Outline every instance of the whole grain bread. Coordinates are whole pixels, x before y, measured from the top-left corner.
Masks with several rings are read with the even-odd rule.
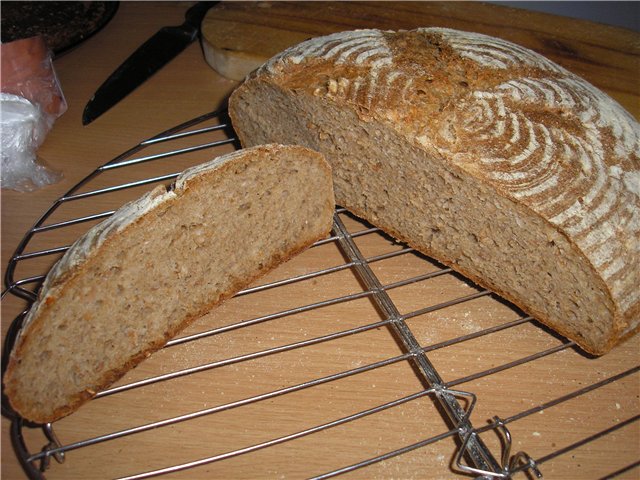
[[[280,53],[247,77],[230,99],[230,115],[243,146],[274,142],[304,145],[325,154],[333,169],[336,202],[396,237],[498,293],[593,354],[604,354],[620,340],[638,331],[640,320],[640,129],[637,121],[611,98],[581,78],[530,50],[503,40],[479,34],[439,28],[427,28],[408,31],[357,30],[311,39]]]
[[[331,228],[334,203],[330,168],[320,154],[298,146],[265,145],[232,153],[182,172],[170,189],[161,185],[139,199],[124,206],[105,221],[95,226],[75,243],[49,273],[26,319],[12,352],[4,380],[6,394],[13,408],[26,419],[37,422],[51,422],[72,412],[164,344],[191,322],[271,269],[328,234]]]

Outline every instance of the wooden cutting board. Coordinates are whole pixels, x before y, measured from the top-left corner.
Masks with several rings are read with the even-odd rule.
[[[640,118],[637,78],[640,72],[640,35],[633,31],[591,22],[478,2],[222,2],[209,11],[202,25],[202,42],[204,55],[209,65],[226,78],[240,80],[270,57],[288,47],[311,37],[358,28],[401,29],[435,26],[452,28],[483,33],[504,38],[537,51],[584,78],[605,91],[621,103],[630,106],[631,113]],[[597,45],[592,39],[598,38]]]

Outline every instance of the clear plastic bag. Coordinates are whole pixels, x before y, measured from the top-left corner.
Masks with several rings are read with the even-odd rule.
[[[0,95],[1,156],[0,187],[23,191],[30,191],[61,180],[61,174],[52,170],[37,161],[37,149],[43,142],[57,118],[66,111],[67,106],[52,64],[52,57],[41,37],[34,37],[3,44],[0,48],[2,73]]]

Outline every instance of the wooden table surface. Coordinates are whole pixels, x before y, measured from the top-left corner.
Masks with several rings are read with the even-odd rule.
[[[640,362],[640,336],[630,340],[602,358],[590,358],[531,320],[518,321],[523,315],[493,295],[479,295],[475,299],[432,311],[419,309],[478,292],[477,288],[454,275],[446,273],[388,290],[400,313],[415,312],[407,321],[423,347],[515,321],[517,326],[431,350],[427,355],[449,387],[474,393],[478,397],[471,419],[475,429],[489,425],[495,415],[509,420],[513,453],[523,451],[538,461],[545,478],[600,478],[634,464],[640,456],[640,382],[635,369]],[[2,190],[2,264],[4,270],[23,235],[56,199],[96,168],[148,137],[219,107],[238,83],[221,77],[206,64],[200,46],[195,43],[136,91],[89,126],[80,124],[83,108],[98,86],[132,51],[162,26],[181,24],[189,2],[122,2],[116,16],[101,32],[54,62],[69,108],[57,121],[37,154],[48,165],[64,174],[63,181],[29,194]],[[409,362],[401,361],[351,377],[191,420],[68,451],[64,465],[52,460],[47,478],[114,478],[196,460],[297,432],[425,389]],[[227,16],[235,8],[240,22],[261,25],[287,24],[311,34],[360,27],[401,28],[436,25],[471,30],[500,36],[537,50],[609,93],[636,117],[640,117],[639,67],[640,37],[637,33],[592,23],[480,4],[481,3],[352,3],[348,17],[332,15],[324,19],[316,7],[310,20],[303,6],[287,10],[267,4],[221,5]],[[62,445],[198,411],[401,355],[400,347],[388,327],[383,326],[347,337],[242,363],[237,363],[95,400],[53,426]],[[119,386],[147,377],[381,321],[381,316],[350,267],[311,280],[235,298],[188,329],[185,335],[336,297],[355,294],[347,301],[286,316],[194,342],[186,342],[158,352],[119,382]],[[319,475],[451,431],[431,394],[398,407],[303,438],[169,475],[168,478],[295,478]],[[452,434],[409,452],[346,474],[346,478],[454,478],[462,473],[452,464],[459,445]],[[312,249],[270,274],[262,283],[346,263],[334,240]],[[440,270],[439,265],[410,252],[370,264],[383,285]],[[26,478],[9,441],[10,420],[2,418],[2,478]],[[357,244],[367,258],[403,248],[377,231],[357,236]],[[106,199],[70,202],[64,215],[83,215],[87,204],[95,213],[117,207],[127,198],[125,192]],[[11,322],[25,307],[25,302],[9,294],[2,301],[2,338]],[[26,429],[25,440],[33,453],[47,443],[39,429]],[[497,460],[500,456],[500,440],[494,428],[480,435]],[[142,169],[116,169],[108,182],[123,183],[142,173]],[[230,144],[197,154],[184,161],[195,162],[233,149]],[[70,241],[54,230],[39,248]],[[368,228],[346,214],[340,215],[350,232]],[[620,379],[586,393],[584,388],[627,371]],[[622,472],[618,478],[639,478],[639,466]],[[574,391],[582,394],[554,405],[548,403]],[[529,355],[535,356],[520,366],[519,361]],[[469,406],[468,396],[458,401]]]

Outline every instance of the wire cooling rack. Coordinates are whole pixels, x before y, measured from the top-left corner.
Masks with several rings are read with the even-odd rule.
[[[584,478],[585,467],[593,478],[637,478],[639,464],[640,410],[637,342],[628,342],[603,358],[590,358],[489,291],[479,288],[440,264],[391,239],[343,209],[336,208],[332,234],[203,318],[79,411],[51,425],[30,425],[14,414],[3,399],[3,414],[11,420],[11,436],[16,454],[30,478],[79,478],[89,470],[97,478],[139,479],[166,475],[170,478],[392,478],[513,477]],[[121,204],[160,183],[170,182],[186,167],[237,148],[224,112],[212,112],[155,136],[100,167],[52,205],[24,237],[6,269],[4,298],[8,293],[32,302],[48,269],[80,234],[109,215]],[[15,319],[5,339],[3,366],[21,322],[24,314]]]

